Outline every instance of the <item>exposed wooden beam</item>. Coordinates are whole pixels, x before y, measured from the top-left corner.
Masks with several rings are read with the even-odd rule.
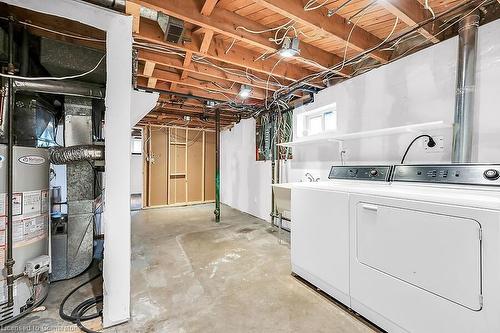
[[[155,62],[150,61],[146,61],[143,72],[145,76],[149,76],[148,77],[152,76],[152,74],[155,68]]]
[[[221,80],[213,79],[206,80],[201,77],[194,75],[183,80],[180,75],[176,73],[157,69],[156,68],[150,76],[160,81],[167,82],[177,85],[179,84],[195,88],[201,88],[208,91],[218,92],[222,94],[226,94],[236,96],[239,94],[239,86],[229,84]],[[265,99],[265,92],[260,89],[253,89],[251,96],[252,98],[261,99]],[[143,77],[149,77],[144,72],[143,73]],[[141,72],[141,65],[138,72]]]
[[[210,16],[212,13],[218,1],[219,0],[205,0],[202,8],[201,11],[200,11],[202,15],[206,16]]]
[[[197,100],[192,99],[188,99],[180,101],[173,96],[174,95],[170,95],[167,93],[162,93],[164,94],[160,94],[160,97],[158,101],[160,103],[167,104],[172,106],[181,107],[188,107],[192,109],[197,109],[201,111],[205,109],[206,109],[206,105],[202,102]],[[222,105],[221,110],[225,112],[236,112],[232,109],[228,109],[227,106],[223,106]]]
[[[214,33],[212,30],[205,30],[204,34],[200,48],[200,53],[205,54],[206,54],[211,44]]]
[[[206,115],[210,117],[214,117],[214,113],[209,113],[201,111],[186,109],[172,108],[160,106],[154,109],[156,110],[151,111],[156,113],[161,112],[165,114],[178,115],[186,115],[195,116]],[[238,115],[234,114],[222,114],[221,112],[221,119],[228,121],[232,121],[236,119]]]
[[[181,78],[186,78],[188,73],[200,74],[208,78],[212,78],[226,80],[227,83],[234,82],[252,86],[257,88],[266,89],[265,77],[260,83],[249,79],[245,76],[242,76],[229,73],[208,65],[192,62],[189,65],[185,66],[186,62],[184,58],[184,61],[179,58],[145,50],[139,50],[138,57],[140,61],[152,61],[161,66],[175,68],[187,74]],[[274,91],[278,89],[275,85],[269,85],[268,90]]]
[[[184,79],[188,77],[188,72],[186,69],[190,67],[192,60],[192,55],[193,53],[189,51],[186,51],[183,63],[183,70],[181,75],[181,79]]]
[[[338,14],[328,17],[319,10],[305,11],[303,1],[299,0],[254,0],[259,4],[277,13],[316,31],[321,31],[325,37],[340,39],[345,42],[349,41],[349,46],[358,51],[364,51],[380,44],[382,40],[368,32],[358,27],[352,31],[350,38],[348,37],[353,26],[348,24],[347,20]],[[375,51],[370,54],[371,57],[383,63],[387,62],[390,56],[389,52]]]
[[[178,18],[202,28],[211,30],[218,34],[224,35],[234,39],[248,44],[270,53],[276,52],[280,48],[271,40],[274,36],[274,32],[268,32],[260,34],[254,34],[243,29],[237,29],[241,27],[256,31],[269,29],[267,27],[250,19],[221,8],[215,8],[211,16],[208,17],[200,14],[198,10],[199,1],[195,0],[172,0],[168,1],[156,0],[131,0],[131,1]],[[306,43],[301,43],[301,55],[293,59],[299,61],[304,65],[316,67],[320,71],[333,66],[341,62],[343,58]],[[224,55],[229,45],[225,45],[225,49],[219,51],[220,56]],[[352,72],[348,69],[344,69],[342,73],[347,76]],[[257,57],[261,55],[262,51]]]
[[[179,50],[185,52],[190,51],[194,54],[218,61],[241,67],[243,71],[247,70],[254,71],[268,75],[272,72],[275,77],[282,78],[290,81],[294,81],[315,73],[315,72],[296,66],[290,66],[283,62],[276,65],[276,59],[272,58],[265,60],[255,60],[261,57],[261,53],[236,45],[228,52],[226,52],[230,44],[216,38],[212,42],[206,54],[200,53],[201,39],[193,34],[191,43],[181,44],[165,42],[163,39],[163,34],[161,30],[154,22],[147,22],[147,20],[141,20],[141,34],[134,37],[137,39]],[[323,87],[322,85],[312,84],[317,87]]]
[[[126,14],[133,16],[133,20],[132,31],[135,33],[139,33],[140,29],[140,14],[141,6],[135,3],[128,1],[126,3],[125,10]]]
[[[224,95],[217,92],[210,92],[200,88],[191,87],[178,84],[175,91],[182,94],[189,95],[193,96],[193,98],[198,97],[209,99],[219,100],[226,101],[231,101],[231,99]],[[170,91],[170,83],[166,82],[158,82],[155,89],[166,92]],[[148,88],[147,83],[148,79],[144,77],[138,77],[137,82],[139,87]]]
[[[152,89],[156,88],[157,80],[157,79],[153,77],[149,77],[148,79],[147,86],[149,88],[154,88]]]
[[[431,12],[427,9],[417,0],[387,0],[378,2],[385,8],[394,15],[399,18],[409,26],[414,26],[432,17]],[[434,43],[440,42],[440,38],[433,36],[439,30],[434,27],[440,27],[440,22],[434,22],[419,29],[418,32],[426,38],[427,38]]]

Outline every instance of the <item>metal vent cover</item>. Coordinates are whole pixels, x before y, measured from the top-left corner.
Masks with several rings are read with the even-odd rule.
[[[179,43],[182,41],[182,37],[184,30],[184,21],[167,15],[161,12],[158,12],[158,16],[157,21],[160,27],[164,34],[164,40],[170,42],[175,43]]]

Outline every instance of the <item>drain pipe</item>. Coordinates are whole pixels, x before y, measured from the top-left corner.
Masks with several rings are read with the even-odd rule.
[[[271,183],[272,185],[276,183],[276,143],[275,139],[276,125],[276,114],[275,110],[271,110],[270,112],[271,132],[270,130],[271,144]],[[271,186],[271,226],[274,227],[275,225],[275,215],[277,215],[275,209],[275,197],[273,188]]]
[[[13,168],[14,164],[13,160],[14,130],[13,132],[14,112],[14,105],[13,78],[8,78],[8,92],[7,137],[7,142],[8,146],[7,153],[7,215],[6,234],[6,251],[5,262],[7,286],[7,306],[11,308],[14,304],[14,284],[15,278],[13,272],[13,267],[15,263],[13,256],[13,209],[12,205],[13,193]],[[13,39],[14,31],[14,23],[12,18],[9,19],[8,38],[8,64],[7,73],[10,75],[15,75],[14,60],[14,43]]]
[[[471,14],[461,21],[459,28],[459,46],[457,72],[457,78],[455,116],[453,131],[452,163],[468,163],[472,162],[472,148],[474,121],[474,110],[476,83],[477,45],[478,33],[478,29],[480,21],[480,12],[476,11]]]
[[[220,108],[217,107],[215,111],[216,115],[215,116],[215,126],[216,152],[216,163],[215,186],[215,208],[214,212],[215,218],[215,222],[218,223],[220,222],[220,217],[221,213],[220,208]]]

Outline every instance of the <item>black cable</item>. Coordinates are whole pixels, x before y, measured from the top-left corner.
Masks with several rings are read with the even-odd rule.
[[[405,159],[410,149],[415,142],[419,139],[425,137],[429,138],[427,145],[432,148],[432,147],[436,146],[436,142],[434,140],[430,135],[424,134],[425,135],[420,135],[413,139],[413,140],[408,146],[403,156],[400,165],[404,164]]]
[[[75,288],[64,298],[59,307],[59,314],[62,319],[71,322],[76,325],[83,331],[89,333],[99,333],[85,327],[82,322],[100,317],[103,311],[98,309],[96,313],[88,315],[85,314],[95,306],[103,301],[103,294],[86,300],[79,304],[72,310],[70,316],[64,312],[64,306],[68,299],[78,290],[85,285],[93,281],[101,276],[100,273],[89,280],[82,283]]]

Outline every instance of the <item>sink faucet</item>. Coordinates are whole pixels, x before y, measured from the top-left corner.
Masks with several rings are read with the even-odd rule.
[[[311,173],[307,172],[305,175],[309,181],[310,182],[317,182],[321,179],[317,178],[315,179]]]

